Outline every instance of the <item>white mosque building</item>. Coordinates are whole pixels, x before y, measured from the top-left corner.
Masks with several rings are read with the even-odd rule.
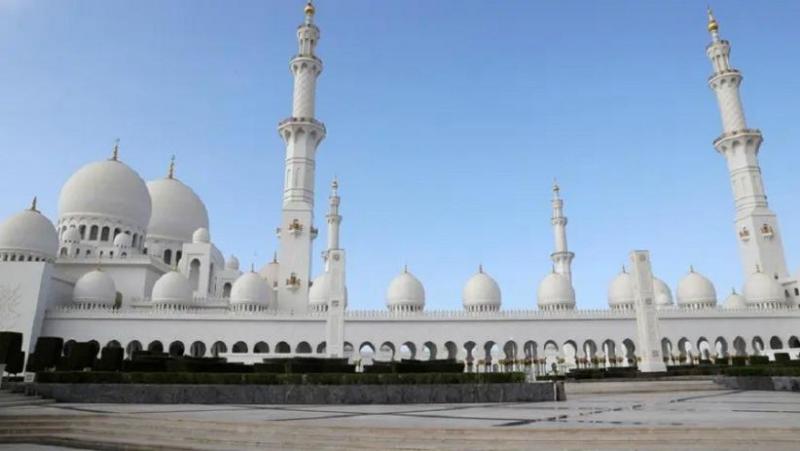
[[[321,31],[314,22],[315,8],[309,3],[297,32],[299,50],[289,65],[295,81],[291,116],[280,122],[277,129],[286,146],[285,177],[277,256],[257,272],[242,270],[235,255],[225,258],[212,240],[207,209],[192,189],[177,177],[173,161],[165,177],[147,182],[124,162],[117,143],[110,158],[85,165],[70,177],[61,190],[56,223],[38,212],[36,203],[0,224],[0,329],[23,332],[25,350],[30,353],[38,335],[124,347],[128,354],[143,349],[198,356],[221,355],[237,361],[256,361],[274,355],[346,355],[355,359],[454,358],[482,365],[526,362],[548,368],[556,361],[568,366],[581,362],[623,364],[638,354],[634,277],[623,269],[609,284],[607,310],[579,310],[572,285],[571,263],[575,254],[568,249],[564,203],[557,186],[553,186],[552,223],[554,233],[553,270],[539,283],[536,308],[519,311],[503,310],[500,286],[482,267],[465,282],[462,307],[449,311],[426,312],[424,284],[405,268],[388,284],[385,312],[347,310],[346,259],[338,234],[342,219],[336,180],[332,183],[327,216],[328,238],[321,274],[312,274],[313,241],[317,235],[314,216],[316,151],[328,131],[315,116],[315,90],[324,62],[315,54]],[[665,281],[652,279],[663,356],[672,363],[689,358],[763,354],[800,348],[800,289],[786,265],[777,215],[769,209],[757,156],[763,135],[747,125],[739,92],[742,75],[729,64],[730,43],[719,36],[717,23],[709,11],[711,41],[706,51],[714,69],[708,82],[720,106],[723,130],[713,145],[727,161],[736,209],[735,231],[746,281],[740,295],[733,291],[722,303],[712,282],[692,268],[676,286],[675,297]]]

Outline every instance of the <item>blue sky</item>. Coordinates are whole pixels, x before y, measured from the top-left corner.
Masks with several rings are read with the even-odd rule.
[[[724,160],[710,145],[721,131],[715,99],[705,83],[711,69],[706,57],[705,2],[695,1],[582,1],[542,2],[318,0],[317,20],[323,35],[317,51],[326,64],[318,86],[318,116],[329,128],[317,161],[317,224],[321,229],[314,256],[322,250],[328,181],[336,174],[341,184],[343,223],[342,242],[348,253],[348,280],[351,308],[383,308],[385,287],[405,263],[426,285],[429,309],[460,308],[462,285],[481,263],[500,284],[505,308],[533,308],[537,284],[551,267],[550,187],[554,176],[562,185],[579,308],[604,308],[607,286],[633,249],[650,249],[656,274],[673,287],[691,264],[714,281],[721,298],[743,282],[733,227],[733,205]],[[55,221],[59,188],[82,164],[108,157],[114,138],[121,138],[121,158],[147,179],[164,176],[170,155],[177,154],[177,175],[203,197],[210,212],[212,238],[220,249],[258,267],[272,256],[280,210],[283,150],[275,125],[290,113],[292,81],[286,63],[296,50],[295,27],[301,22],[303,1],[200,1],[0,0],[0,146],[4,160],[0,185],[0,217],[24,208],[38,194],[42,211]],[[800,209],[796,208],[800,154],[798,54],[800,2],[713,1],[723,37],[732,41],[732,64],[744,72],[743,95],[749,125],[764,131],[761,162],[771,206],[779,215],[790,269],[797,269],[800,243]]]

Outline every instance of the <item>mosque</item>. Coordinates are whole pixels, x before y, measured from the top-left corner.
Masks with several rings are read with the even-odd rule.
[[[550,369],[553,364],[628,365],[637,357],[633,277],[623,269],[608,285],[608,310],[577,309],[570,266],[575,255],[568,247],[564,201],[557,186],[553,187],[551,223],[554,231],[553,270],[538,285],[536,309],[512,311],[502,309],[501,288],[482,267],[464,283],[463,307],[449,311],[425,311],[425,285],[405,268],[387,286],[385,311],[356,311],[347,309],[346,254],[339,237],[341,219],[337,180],[331,184],[326,222],[328,233],[320,274],[312,274],[313,244],[318,232],[314,217],[316,153],[328,130],[315,115],[316,83],[324,64],[316,52],[320,36],[312,3],[307,4],[303,23],[297,29],[298,51],[288,64],[295,81],[291,116],[279,122],[278,131],[286,146],[282,213],[276,230],[280,246],[275,257],[257,272],[242,270],[236,256],[225,257],[212,240],[207,209],[196,193],[175,174],[174,160],[165,177],[147,182],[125,162],[117,142],[109,158],[87,164],[70,177],[61,189],[56,223],[38,212],[36,202],[0,224],[0,330],[22,331],[28,353],[39,335],[125,348],[127,355],[143,349],[198,356],[224,356],[233,361],[253,362],[274,355],[343,355],[362,362],[404,358],[455,358],[492,370],[526,365]],[[776,350],[800,349],[800,286],[787,269],[777,217],[769,208],[758,160],[762,132],[747,125],[739,91],[742,74],[730,65],[730,43],[720,37],[718,24],[709,10],[708,27],[712,39],[705,50],[713,68],[708,83],[717,98],[724,130],[712,143],[728,165],[735,206],[735,236],[746,281],[740,295],[734,291],[721,304],[713,282],[692,269],[677,284],[674,300],[671,288],[659,278],[652,278],[663,357],[668,364],[733,355],[773,354]]]

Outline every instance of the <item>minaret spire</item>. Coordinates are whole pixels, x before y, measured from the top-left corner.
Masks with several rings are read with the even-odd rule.
[[[30,208],[29,208],[31,211],[38,212],[37,205],[37,196],[34,196],[32,200]]]
[[[739,91],[742,79],[741,73],[730,65],[730,42],[719,37],[719,25],[709,8],[708,13],[708,30],[713,41],[707,46],[706,53],[712,64],[713,73],[707,82],[716,95],[722,121],[722,133],[714,142],[715,149],[726,158],[736,209],[735,223],[744,273],[747,278],[757,265],[767,274],[780,279],[788,278],[783,248],[776,215],[769,208],[762,178],[758,155],[763,138],[760,130],[748,128]]]
[[[112,155],[111,160],[116,161],[118,161],[119,157],[119,145],[120,141],[118,137],[114,143],[114,145],[112,151]]]
[[[320,37],[320,29],[314,24],[315,6],[309,2],[304,9],[304,22],[297,28],[298,51],[288,64],[294,79],[293,99],[291,116],[280,122],[278,131],[285,144],[285,174],[283,198],[282,225],[278,228],[280,273],[278,280],[286,282],[278,286],[278,311],[305,312],[308,306],[308,290],[311,271],[312,240],[316,237],[313,212],[314,200],[315,163],[317,148],[326,135],[325,125],[315,118],[316,81],[323,68],[322,62],[314,53]]]
[[[556,180],[554,180],[552,190],[553,191],[551,224],[553,225],[554,237],[554,251],[551,255],[555,273],[563,275],[571,280],[571,263],[574,257],[574,253],[568,251],[566,230],[567,220],[563,213],[563,201],[560,196],[560,188]]]
[[[175,155],[172,155],[168,169],[168,173],[167,177],[170,179],[174,179],[175,165]]]

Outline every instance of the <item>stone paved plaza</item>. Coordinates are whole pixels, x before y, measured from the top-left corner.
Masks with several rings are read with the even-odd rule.
[[[567,385],[569,401],[543,403],[331,406],[146,405],[58,404],[6,408],[0,411],[0,423],[13,417],[35,419],[59,417],[64,421],[77,421],[90,429],[83,434],[92,435],[91,425],[101,421],[120,421],[126,428],[105,439],[120,442],[140,435],[139,444],[168,449],[350,449],[682,449],[800,449],[800,393],[722,390],[708,381],[676,382],[595,383]],[[14,444],[0,449],[18,449]]]

